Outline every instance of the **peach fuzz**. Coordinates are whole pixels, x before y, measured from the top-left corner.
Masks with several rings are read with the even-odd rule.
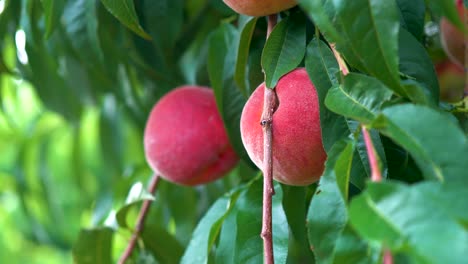
[[[153,170],[164,179],[182,185],[191,186],[211,182],[221,177],[236,165],[238,158],[230,144],[220,115],[217,109],[213,91],[207,87],[193,86],[181,86],[171,91],[162,97],[153,108],[147,122],[144,134],[144,146],[146,159]]]
[[[264,16],[274,14],[288,9],[298,4],[296,0],[223,0],[225,4],[238,13],[251,16]]]
[[[444,17],[440,21],[440,32],[441,42],[444,49],[449,58],[455,63],[462,66],[464,65],[465,55],[465,41],[463,32],[456,27]],[[459,0],[457,2],[457,8],[459,16],[464,23],[464,12],[468,12],[464,7],[463,1]]]
[[[323,147],[319,115],[319,108],[317,92],[304,68],[298,68],[282,77],[275,88],[279,104],[273,115],[272,125],[273,141],[273,175],[274,179],[285,184],[301,186],[316,182],[323,173],[326,154]],[[241,117],[241,132],[242,140],[250,158],[259,168],[263,168],[263,132],[260,124],[263,108],[265,84],[263,82],[253,93],[245,105]]]

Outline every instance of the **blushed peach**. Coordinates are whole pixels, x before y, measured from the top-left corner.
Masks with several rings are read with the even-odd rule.
[[[238,13],[251,16],[264,16],[274,14],[288,9],[298,4],[296,0],[223,0],[225,4]]]
[[[290,185],[307,185],[317,181],[323,173],[326,154],[323,147],[320,123],[318,98],[316,90],[304,68],[298,68],[282,77],[275,88],[279,104],[273,115],[272,125],[273,141],[273,177],[278,181]],[[263,82],[253,93],[245,105],[241,117],[241,134],[243,143],[251,159],[259,168],[263,168],[263,132],[260,124],[263,108],[263,99],[265,87]]]
[[[153,108],[147,122],[144,134],[144,143],[146,159],[153,170],[166,180],[183,185],[196,185],[213,181],[221,177],[236,165],[238,158],[230,144],[220,115],[217,109],[213,91],[209,88],[197,86],[183,86],[173,90],[161,98]]]
[[[441,42],[444,49],[449,58],[455,63],[462,66],[464,65],[465,57],[465,44],[464,35],[462,31],[461,31],[452,24],[444,17],[440,22],[440,30]],[[457,0],[457,8],[459,16],[464,23],[464,12],[468,12],[468,10],[464,8],[463,1],[461,0]]]

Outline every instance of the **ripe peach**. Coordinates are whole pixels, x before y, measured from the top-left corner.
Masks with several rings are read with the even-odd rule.
[[[460,65],[456,64],[449,60],[445,60],[436,64],[435,67],[437,75],[439,81],[440,93],[440,99],[449,102],[455,102],[460,100],[463,96],[464,91],[465,74],[463,69]]]
[[[444,17],[440,22],[440,30],[441,42],[444,49],[450,59],[455,63],[460,65],[464,65],[465,56],[464,55],[465,53],[464,34]],[[464,20],[464,12],[468,12],[468,10],[464,8],[463,1],[459,0],[457,2],[457,9],[460,17],[463,22]]]
[[[238,159],[230,144],[221,118],[217,109],[213,91],[209,88],[197,86],[182,86],[173,90],[161,98],[153,108],[147,122],[144,134],[144,145],[146,159],[153,170],[167,180],[178,184],[191,186],[216,180],[234,167]]]
[[[278,181],[290,185],[307,185],[317,181],[323,172],[326,155],[323,147],[320,124],[318,98],[316,90],[304,68],[298,68],[282,77],[275,88],[279,104],[273,115],[272,125],[273,139],[273,177]],[[263,168],[263,132],[260,124],[263,108],[263,99],[265,87],[263,82],[253,93],[245,105],[241,117],[241,132],[242,140],[250,158],[259,168]]]
[[[225,4],[238,13],[251,16],[264,16],[269,15],[283,11],[297,5],[297,0],[223,0]]]

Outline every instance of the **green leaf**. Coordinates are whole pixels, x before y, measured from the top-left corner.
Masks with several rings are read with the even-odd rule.
[[[181,32],[184,21],[183,17],[184,13],[184,1],[180,0],[159,0],[157,1],[144,1],[142,5],[143,11],[145,18],[145,28],[152,38],[152,43],[165,58],[168,65],[171,65],[170,60],[174,60],[174,53],[175,43]]]
[[[339,66],[332,52],[324,42],[315,38],[308,44],[305,62],[306,69],[310,78],[316,89],[318,94],[320,110],[320,119],[322,135],[328,135],[322,138],[324,149],[328,152],[336,141],[350,135],[345,118],[336,114],[325,107],[325,99],[328,92],[332,87],[338,85],[338,81],[336,77],[339,71]]]
[[[262,221],[262,194],[263,192],[262,183],[263,178],[259,177],[249,184],[247,189],[240,194],[233,209],[229,214],[223,225],[216,253],[216,263],[261,263],[263,259],[263,243],[260,236]],[[273,239],[275,263],[286,263],[288,252],[288,243],[289,231],[286,216],[282,207],[282,191],[280,185],[275,182],[275,194],[273,197],[272,205]]]
[[[448,115],[426,107],[407,104],[386,108],[373,124],[373,126],[402,146],[411,154],[427,179],[443,181],[467,182],[466,173],[466,164],[468,164],[468,143],[466,137],[458,126],[452,120]]]
[[[307,187],[302,187],[281,185],[283,194],[282,206],[285,213],[290,231],[289,234],[289,245],[287,263],[314,263],[314,257],[309,247],[305,222],[309,200],[307,197],[308,191]]]
[[[67,34],[71,40],[72,45],[79,56],[85,64],[93,65],[103,60],[103,56],[100,45],[98,35],[98,24],[97,19],[96,4],[94,0],[82,0],[78,1],[69,1],[65,7],[62,19],[64,20],[65,28]]]
[[[337,13],[335,5],[332,1],[322,0],[297,0],[300,6],[308,15],[314,22],[322,32],[329,41],[334,42],[339,42],[343,41],[340,31],[339,33],[333,22]]]
[[[64,7],[65,2],[63,1],[45,0],[41,0],[42,5],[44,9],[45,20],[46,22],[46,29],[45,38],[48,39],[60,22],[60,18],[62,14]]]
[[[126,204],[119,209],[116,214],[116,220],[120,227],[126,228],[130,227],[127,222],[127,215],[131,209],[136,208],[140,208],[143,201],[150,200],[154,200],[154,196],[144,189],[142,182],[136,182],[131,188],[127,197]]]
[[[435,106],[438,104],[439,94],[439,86],[436,72],[435,71],[434,66],[426,50],[422,44],[418,42],[414,36],[404,29],[400,29],[399,46],[399,55],[400,59],[399,66],[400,71],[412,80],[402,81],[402,88],[403,90],[401,94],[413,100],[414,102],[424,104]]]
[[[354,144],[351,142],[338,141],[333,147],[328,154],[325,171],[319,182],[319,186],[316,191],[309,208],[307,219],[308,237],[316,257],[317,263],[331,263],[334,257],[333,253],[335,246],[337,240],[344,228],[348,220],[346,205],[348,197],[348,186],[354,149]]]
[[[332,263],[337,264],[348,263],[371,264],[380,263],[381,248],[375,245],[368,243],[362,239],[348,223],[344,228],[337,240],[334,251],[334,258]]]
[[[192,239],[187,247],[180,263],[207,263],[210,251],[218,236],[223,222],[229,212],[235,203],[239,195],[240,188],[232,193],[217,200],[211,207],[205,215],[199,222],[198,225],[192,235]]]
[[[115,97],[109,95],[103,98],[103,105],[100,114],[100,125],[99,132],[103,158],[106,160],[107,170],[113,175],[118,175],[122,171],[123,137],[121,120],[122,116],[118,108],[118,103]]]
[[[250,18],[246,24],[242,28],[240,37],[236,63],[234,78],[238,87],[239,87],[245,97],[248,97],[250,94],[250,87],[247,76],[248,65],[248,61],[250,46],[253,34],[258,18]]]
[[[342,1],[305,0],[300,2],[303,7],[307,10],[314,20],[329,42],[336,43],[337,50],[339,50],[347,62],[361,71],[366,72],[378,78],[387,85],[396,91],[400,92],[398,70],[398,58],[397,56],[398,44],[399,19],[396,5],[394,1],[363,0],[351,1],[346,2]]]
[[[109,228],[97,228],[93,229],[85,229],[81,230],[77,240],[72,250],[74,263],[79,264],[108,264],[112,263],[111,254],[113,231]]]
[[[427,199],[427,191],[433,189],[450,192],[450,189],[441,189],[439,183],[433,182],[409,186],[393,182],[386,182],[382,183],[369,183],[367,190],[352,201],[349,212],[351,224],[355,227],[358,233],[372,243],[379,243],[391,248],[393,252],[404,252],[416,263],[459,263],[465,259],[465,255],[468,250],[468,232],[464,226],[459,223],[457,218],[448,212],[452,206],[450,199]],[[440,229],[440,225],[444,227],[443,232],[438,232],[436,237],[432,231]],[[465,199],[462,206],[468,206]]]
[[[208,64],[208,71],[210,79],[215,95],[218,109],[224,122],[231,144],[238,155],[245,161],[252,164],[243,145],[240,134],[240,119],[243,107],[246,101],[246,99],[234,81],[234,67],[237,56],[236,52],[232,52],[238,50],[239,40],[239,32],[231,24],[223,23],[218,29],[213,32],[209,39]]]
[[[265,75],[265,79],[266,87],[270,88],[274,88],[281,77],[285,74],[296,68],[301,62],[305,54],[306,46],[305,18],[299,14],[295,14],[282,21],[276,25],[267,40],[263,51],[261,60]]]
[[[161,263],[179,263],[184,251],[182,246],[179,241],[164,228],[156,224],[157,219],[148,219],[145,222],[145,226],[141,235],[146,249],[153,254],[154,257]]]
[[[424,25],[426,6],[424,0],[417,0],[411,1],[401,0],[397,0],[397,6],[399,11],[400,19],[400,25],[414,36],[416,39],[421,40],[423,36],[424,30]]]
[[[379,111],[382,104],[392,96],[392,92],[378,80],[369,76],[355,73],[350,73],[345,77],[342,85],[333,88],[329,91],[325,101],[326,106],[331,110],[337,113],[357,120],[361,122],[371,122]]]
[[[132,0],[101,0],[101,2],[111,14],[115,16],[120,22],[130,29],[143,38],[147,39],[151,39],[150,35],[144,31],[140,24],[139,25],[138,19],[133,2]]]

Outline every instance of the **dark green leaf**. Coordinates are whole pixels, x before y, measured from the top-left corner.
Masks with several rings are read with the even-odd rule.
[[[361,71],[371,74],[396,91],[400,92],[398,70],[398,56],[397,58],[398,44],[399,18],[396,5],[394,1],[365,0],[349,1],[345,2],[339,1],[310,0],[301,2],[317,24],[320,30],[324,31],[325,36],[329,42],[336,43],[337,50],[343,55],[347,62]]]
[[[67,3],[62,18],[66,26],[65,29],[68,35],[71,40],[71,44],[82,59],[83,62],[93,65],[102,60],[102,53],[98,36],[98,28],[96,6],[96,2],[93,0],[81,0],[79,1],[71,1]]]
[[[431,192],[441,184],[433,182],[409,186],[400,183],[387,182],[383,183],[369,183],[367,190],[352,201],[350,208],[350,221],[359,234],[371,242],[380,243],[396,252],[404,252],[411,257],[414,262],[419,263],[461,263],[468,249],[468,232],[465,227],[458,222],[454,215],[447,213],[451,211],[451,199],[427,199],[427,191]],[[445,228],[435,238],[431,230],[439,230],[441,225]],[[466,201],[457,208],[468,206]],[[448,188],[444,189],[438,190],[451,192]]]
[[[238,50],[237,55],[236,65],[234,78],[238,87],[240,88],[244,96],[248,97],[250,94],[250,87],[247,76],[248,64],[248,60],[251,40],[258,18],[252,18],[243,26],[240,37]]]
[[[181,244],[177,241],[175,237],[169,233],[166,229],[156,224],[157,219],[147,219],[145,226],[141,235],[146,249],[153,254],[154,257],[161,263],[179,263],[181,257],[182,257],[184,250]]]
[[[281,77],[285,74],[296,68],[301,62],[305,54],[306,46],[305,18],[298,14],[298,15],[291,16],[277,24],[271,33],[265,45],[262,55],[262,66],[264,70],[266,87],[270,88],[274,88]]]
[[[401,72],[411,79],[402,82],[402,91],[401,95],[405,95],[416,103],[427,104],[434,106],[437,105],[439,96],[439,86],[437,76],[432,62],[424,47],[416,39],[416,38],[404,29],[400,29],[399,46],[399,58],[400,56],[399,67]]]
[[[337,240],[334,252],[334,258],[332,263],[337,264],[348,263],[371,264],[381,263],[380,254],[381,256],[381,248],[377,246],[369,244],[361,238],[359,236],[352,228],[348,223],[344,228]]]
[[[329,91],[325,101],[326,106],[331,110],[337,113],[357,120],[363,122],[371,122],[379,111],[382,104],[392,96],[392,92],[377,79],[364,75],[355,73],[351,73],[346,76],[342,85],[333,88]]]
[[[468,164],[468,143],[466,137],[458,126],[452,120],[448,115],[426,107],[407,104],[386,108],[383,112],[377,119],[373,125],[386,135],[405,148],[413,157],[419,166],[426,178],[442,181],[458,181],[467,182],[466,171],[466,164]]]
[[[338,141],[329,152],[324,174],[321,178],[317,189],[310,205],[307,218],[308,236],[318,263],[331,263],[334,257],[333,253],[335,246],[337,240],[344,228],[348,220],[346,205],[348,197],[348,183],[350,175],[351,164],[354,150],[354,146],[352,142],[348,142]]]
[[[108,228],[98,228],[94,229],[82,229],[73,248],[73,257],[74,263],[79,264],[108,264],[112,263],[111,256],[112,243],[113,231]]]
[[[139,24],[133,1],[131,0],[101,0],[101,2],[112,15],[113,15],[122,23],[127,27],[136,33],[140,36],[146,39],[152,39],[143,29]]]
[[[282,206],[286,216],[290,231],[289,234],[289,245],[287,263],[314,263],[314,257],[309,247],[305,222],[307,214],[307,206],[308,202],[307,195],[307,187],[302,187],[282,185],[283,197]]]
[[[208,67],[208,71],[212,87],[213,87],[218,108],[224,122],[231,143],[234,149],[243,160],[250,163],[251,162],[242,143],[240,132],[240,119],[243,107],[246,101],[246,99],[235,83],[234,78],[234,67],[237,56],[236,52],[232,52],[238,50],[239,40],[239,32],[230,24],[224,23],[209,37]]]
[[[401,26],[411,33],[416,39],[421,40],[423,33],[424,29],[425,9],[426,8],[424,0],[415,0],[411,1],[401,0],[397,0],[397,5],[399,10],[400,18],[400,22]]]
[[[306,69],[312,82],[316,88],[319,100],[321,129],[322,135],[328,135],[322,138],[324,149],[328,152],[336,141],[348,136],[350,134],[346,124],[346,120],[342,117],[336,114],[325,107],[325,99],[328,92],[332,87],[338,85],[338,81],[335,77],[339,71],[339,66],[332,52],[325,43],[318,39],[314,39],[307,45],[307,52],[305,62]]]
[[[263,178],[259,177],[249,184],[248,188],[241,193],[233,209],[229,214],[223,226],[216,254],[216,261],[222,263],[261,263],[263,259],[263,255],[262,251],[263,243],[260,236],[262,221],[262,192],[263,194],[262,181]],[[275,184],[275,194],[273,198],[272,208],[274,253],[275,263],[286,263],[288,252],[288,243],[289,231],[286,217],[281,204],[282,198],[282,191],[279,184]]]
[[[60,17],[61,17],[64,6],[64,1],[45,0],[41,0],[44,10],[45,19],[46,23],[46,29],[45,38],[47,38],[52,34],[54,30],[60,22]]]
[[[218,236],[223,222],[229,212],[237,200],[240,191],[239,189],[228,195],[222,197],[215,202],[201,220],[192,235],[192,238],[182,258],[181,263],[207,263],[210,251]]]
[[[145,29],[148,31],[152,38],[152,44],[166,57],[166,63],[171,64],[170,60],[174,60],[173,53],[176,41],[182,29],[183,22],[183,9],[184,1],[180,0],[160,0],[156,1],[144,1],[142,6],[145,17]]]
[[[101,142],[100,140],[101,146],[104,154],[104,158],[107,162],[105,163],[108,164],[108,169],[112,176],[117,176],[121,171],[123,150],[122,149],[123,137],[122,133],[121,118],[121,114],[118,108],[117,102],[115,97],[110,95],[105,97],[103,101],[103,105],[101,110],[100,123],[100,128],[99,130]]]

